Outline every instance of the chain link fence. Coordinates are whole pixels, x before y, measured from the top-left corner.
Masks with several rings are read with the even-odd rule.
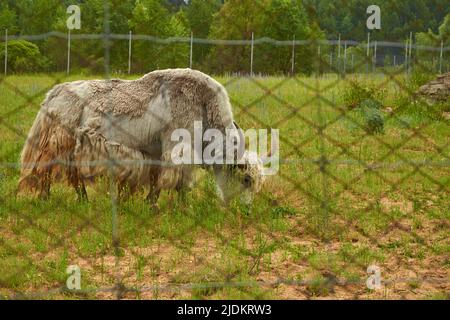
[[[106,24],[104,34],[66,34],[55,32],[30,36],[6,36],[4,40],[46,41],[61,48],[61,57],[49,72],[33,74],[8,73],[8,61],[13,53],[5,54],[5,72],[0,81],[1,100],[0,105],[0,295],[5,298],[113,298],[161,299],[196,298],[304,299],[317,298],[363,299],[382,298],[390,299],[447,298],[450,291],[449,266],[448,114],[449,75],[436,82],[429,95],[418,88],[440,72],[449,72],[448,47],[428,47],[406,43],[305,40],[280,41],[252,36],[250,40],[206,40],[193,37],[162,39],[143,35],[111,34]],[[262,189],[249,204],[240,200],[238,189],[231,203],[224,204],[215,193],[214,180],[206,170],[199,170],[193,190],[163,192],[156,204],[146,201],[143,190],[125,198],[119,194],[114,177],[116,170],[136,165],[151,166],[172,165],[159,160],[147,161],[108,159],[104,162],[92,161],[82,165],[94,167],[106,165],[110,175],[87,187],[88,201],[79,201],[74,190],[63,184],[52,185],[52,192],[46,200],[16,194],[21,166],[18,159],[45,94],[55,85],[68,81],[96,78],[91,74],[103,74],[104,79],[119,77],[134,79],[147,72],[149,63],[157,67],[190,67],[213,75],[228,90],[235,119],[243,129],[280,129],[280,168],[276,175],[267,177]],[[86,57],[77,48],[88,43],[102,50],[99,57]],[[40,160],[40,165],[76,168],[78,164],[56,159]],[[112,130],[121,131],[135,140],[124,122],[114,123],[104,114]],[[149,50],[149,61],[139,61],[133,54],[141,50]],[[130,103],[141,98],[125,92],[126,98]],[[436,98],[436,90],[447,90],[443,97]],[[214,57],[218,60],[210,64],[203,63]]]

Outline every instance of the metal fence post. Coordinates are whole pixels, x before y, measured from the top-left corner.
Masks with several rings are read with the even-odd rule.
[[[330,72],[334,71],[333,70],[332,64],[333,60],[333,54],[331,50],[330,52]]]
[[[346,72],[347,56],[347,41],[345,41],[344,46],[344,75]]]
[[[439,71],[440,74],[442,74],[442,69],[443,53],[443,46],[444,44],[443,39],[441,42],[440,55]]]
[[[373,65],[373,70],[376,74],[377,57],[377,41],[375,41],[374,44],[374,50]]]
[[[337,67],[339,75],[341,74],[341,34],[339,34],[338,37],[338,52],[337,63]]]
[[[338,37],[338,58],[342,57],[341,56],[341,34],[339,34]]]
[[[410,32],[410,36],[409,49],[409,60],[408,58],[409,64],[408,73],[410,73],[412,68],[412,32]]]
[[[70,62],[71,46],[71,31],[69,28],[68,33],[68,38],[67,61],[67,69],[66,71],[68,75],[70,72]]]
[[[406,41],[405,48],[405,58],[404,60],[405,70],[407,73],[408,67],[408,40],[409,42],[408,38]]]
[[[351,57],[351,68],[353,74],[355,72],[354,67],[354,54],[352,54]]]
[[[7,75],[7,71],[8,55],[8,29],[6,29],[5,32],[5,51],[4,68],[4,72],[5,76]]]
[[[189,68],[192,69],[193,59],[193,32],[191,32],[190,43],[190,63]]]
[[[128,56],[128,74],[131,74],[131,63],[132,47],[132,32],[130,29],[129,34],[129,39]]]
[[[322,67],[321,54],[321,47],[319,43],[318,48],[318,62],[319,60],[318,69],[320,75]]]
[[[254,34],[252,31],[251,45],[251,49],[250,66],[250,75],[252,78],[253,74],[253,60],[254,44]]]
[[[291,72],[292,76],[294,75],[295,65],[295,35],[293,36],[292,47],[292,61]]]
[[[368,62],[370,54],[370,32],[368,32],[367,47],[367,53],[366,68],[366,72],[367,74],[369,70],[368,63]]]

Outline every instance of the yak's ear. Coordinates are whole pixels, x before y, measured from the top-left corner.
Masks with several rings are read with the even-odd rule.
[[[237,123],[233,120],[233,124],[235,128],[238,132],[239,136],[239,145],[237,155],[237,160],[241,159],[243,156],[245,152],[245,138],[243,132],[243,131]]]

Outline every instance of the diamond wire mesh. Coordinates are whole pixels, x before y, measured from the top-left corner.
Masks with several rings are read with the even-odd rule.
[[[114,179],[114,167],[134,164],[110,158],[107,162],[110,178],[103,190],[107,192],[110,201],[109,208],[92,208],[100,215],[110,212],[111,226],[98,225],[91,215],[84,215],[83,211],[99,204],[82,204],[78,207],[71,207],[71,200],[58,199],[58,210],[72,213],[71,217],[79,220],[61,235],[35,222],[36,218],[18,206],[11,189],[1,197],[3,216],[19,219],[23,226],[14,230],[14,236],[1,236],[1,247],[7,254],[20,256],[25,262],[6,277],[2,277],[0,282],[7,298],[75,295],[79,297],[180,297],[190,291],[205,298],[232,287],[231,296],[258,298],[272,295],[275,288],[282,286],[293,288],[295,294],[284,293],[290,298],[321,296],[360,298],[371,296],[365,286],[364,271],[372,260],[384,260],[363,246],[361,256],[356,248],[345,249],[348,239],[340,249],[340,262],[335,249],[325,247],[331,242],[334,246],[341,233],[351,234],[351,241],[371,243],[380,251],[399,242],[384,241],[383,236],[394,234],[403,238],[406,234],[424,250],[445,252],[445,239],[437,242],[441,249],[418,232],[398,217],[400,210],[412,215],[420,210],[401,209],[385,210],[382,200],[398,191],[403,198],[399,207],[417,204],[416,194],[403,190],[402,186],[411,179],[418,177],[434,188],[437,196],[448,196],[448,179],[438,179],[448,166],[448,141],[440,146],[422,131],[432,126],[432,121],[413,128],[400,115],[406,103],[387,115],[385,121],[395,121],[407,127],[406,134],[394,144],[368,130],[355,113],[335,101],[334,92],[331,100],[326,93],[345,83],[347,90],[361,86],[356,76],[342,72],[338,65],[330,65],[328,59],[318,56],[319,65],[327,67],[338,76],[328,80],[324,74],[308,78],[298,75],[271,78],[262,76],[232,76],[224,80],[224,86],[229,90],[236,118],[257,128],[278,128],[289,127],[289,122],[298,121],[298,125],[311,129],[307,136],[298,143],[288,135],[280,134],[280,141],[287,150],[280,159],[283,166],[299,165],[294,171],[281,170],[274,179],[279,184],[258,196],[270,206],[256,209],[280,209],[282,218],[289,221],[288,236],[271,226],[277,219],[264,224],[248,210],[245,218],[233,208],[219,209],[213,200],[194,202],[194,206],[211,206],[212,210],[221,210],[241,220],[242,231],[256,233],[256,237],[236,241],[236,235],[219,226],[225,222],[212,224],[193,207],[184,208],[169,195],[165,208],[151,208],[153,214],[160,214],[163,218],[151,219],[131,211],[137,229],[130,230],[130,234],[121,235],[121,226],[126,218],[117,213],[121,210],[131,210],[120,205]],[[110,253],[106,250],[89,254],[79,248],[75,249],[77,258],[83,262],[82,269],[95,278],[90,286],[76,291],[67,290],[63,284],[65,277],[58,275],[41,287],[34,288],[32,281],[14,279],[19,275],[36,273],[44,276],[55,273],[56,266],[39,264],[35,253],[25,254],[16,243],[26,242],[29,228],[53,240],[37,253],[43,258],[62,248],[67,256],[68,240],[89,229],[105,239],[111,238]],[[180,210],[189,226],[178,230],[171,229],[163,238],[171,247],[164,255],[171,256],[170,250],[178,250],[204,269],[197,273],[189,273],[190,261],[173,275],[171,282],[154,275],[150,284],[141,280],[134,284],[128,280],[141,272],[140,267],[154,264],[155,254],[142,255],[145,249],[128,242],[131,234],[155,229],[155,222],[171,222],[167,215],[179,216]],[[0,123],[24,141],[28,127],[17,128],[7,122],[9,118],[28,108],[36,105],[38,99],[54,85],[66,79],[65,76],[50,74],[51,83],[32,95],[25,92],[4,76],[0,84],[26,102],[1,115]],[[436,255],[441,259],[436,277],[393,277],[384,280],[385,292],[388,286],[409,284],[405,289],[397,290],[398,297],[405,298],[417,286],[435,285],[432,290],[449,291],[445,255]],[[368,161],[351,149],[356,141],[341,142],[330,129],[341,121],[346,121],[360,131],[360,144],[365,139],[385,148],[384,153]],[[378,228],[375,234],[352,213],[347,216],[339,210],[350,208],[338,204],[344,195],[364,204],[356,214],[379,215],[389,221],[386,228]],[[409,88],[402,77],[407,70],[401,67],[393,71],[383,68],[378,70],[384,78],[375,85],[375,90],[382,90],[393,82],[401,92],[428,105],[427,101]],[[191,243],[196,240],[189,239],[193,226],[201,231],[201,238],[217,240],[216,250],[233,250],[232,254],[226,255],[214,260],[208,254],[198,255],[199,248]],[[416,138],[436,153],[422,161],[411,160],[401,154],[402,148]],[[110,80],[109,59],[111,40],[126,39],[125,35],[110,34],[106,15],[104,35],[85,35],[102,41],[104,46],[104,78]],[[291,274],[285,268],[264,270],[264,260],[284,250],[283,254],[296,257],[295,262],[285,259],[299,270]],[[254,109],[270,98],[280,109],[280,115],[286,108],[289,112],[278,120],[261,117]],[[368,182],[374,176],[389,187],[367,201],[367,193],[358,189],[357,184],[364,179]],[[290,102],[283,90],[289,85],[300,92],[313,96],[299,104]],[[249,89],[253,87],[261,92],[248,102],[241,102],[239,90],[233,90],[243,82]],[[195,44],[211,43],[220,46],[249,45],[249,41],[215,41],[196,39]],[[333,172],[333,166],[343,166],[348,170],[360,170],[349,181]],[[144,36],[136,36],[135,40],[166,43],[187,43],[188,39],[163,40]],[[388,256],[395,261],[381,262],[391,271],[405,263],[400,255]],[[378,171],[395,171],[401,166],[411,168],[408,174],[390,177]],[[102,115],[109,120],[110,130],[125,131],[107,113]],[[308,251],[302,243],[302,234],[313,241],[306,241],[306,247],[318,245],[323,251]],[[302,196],[310,202],[296,206],[288,206],[293,196],[296,201]],[[316,168],[300,179],[297,172],[308,165]],[[296,46],[317,46],[318,41],[295,41]],[[254,44],[271,42],[279,46],[291,45],[290,41],[282,42],[265,39]],[[20,164],[10,161],[1,161],[4,168],[17,168]],[[289,213],[292,209],[301,210],[309,206],[304,217]],[[372,57],[363,57],[358,67],[372,64]],[[234,261],[228,266],[226,259],[242,259],[247,262],[242,266]],[[276,187],[289,188],[279,197],[270,194],[278,191]],[[444,234],[448,225],[445,216],[438,221],[443,224]],[[415,68],[428,69],[419,61],[415,61]],[[445,198],[438,210],[448,209]],[[431,169],[444,168],[435,177]],[[132,258],[136,258],[137,268],[130,267]],[[63,36],[56,32],[40,37]],[[105,163],[93,162],[82,165],[95,166]],[[337,45],[337,42],[319,42],[324,45]],[[29,202],[28,206],[39,206],[39,202]],[[308,148],[312,142],[316,145],[312,152]],[[316,189],[312,187],[316,179],[320,180]],[[146,164],[167,165],[158,161]],[[245,242],[260,241],[259,246]],[[437,156],[441,157],[441,161],[432,161]],[[40,38],[24,36],[27,40]],[[423,273],[419,266],[416,275]],[[335,117],[330,119],[330,108]],[[393,157],[397,162],[386,162]],[[42,165],[58,164],[51,161]],[[137,210],[150,210],[141,206]],[[2,224],[4,234],[7,224]]]

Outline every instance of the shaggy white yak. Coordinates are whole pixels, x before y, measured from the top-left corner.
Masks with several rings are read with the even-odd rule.
[[[152,72],[136,80],[95,80],[70,82],[57,85],[48,92],[29,134],[21,155],[22,168],[18,191],[34,191],[44,198],[49,196],[51,183],[55,180],[63,178],[75,188],[79,198],[87,197],[85,185],[96,177],[108,174],[116,179],[120,191],[126,189],[133,193],[138,187],[149,187],[148,199],[155,202],[163,189],[180,189],[190,186],[192,179],[192,172],[196,165],[166,165],[171,163],[171,151],[177,142],[171,141],[171,134],[175,129],[184,128],[192,132],[194,121],[201,121],[203,130],[214,128],[224,133],[226,128],[235,128],[229,97],[224,87],[212,78],[198,71],[187,69],[171,69]],[[255,155],[246,152],[241,155],[245,161],[242,165],[201,165],[213,169],[220,194],[232,175],[241,182],[240,187],[233,191],[240,194],[244,190],[258,191],[263,180],[261,160],[252,164],[248,160]]]

